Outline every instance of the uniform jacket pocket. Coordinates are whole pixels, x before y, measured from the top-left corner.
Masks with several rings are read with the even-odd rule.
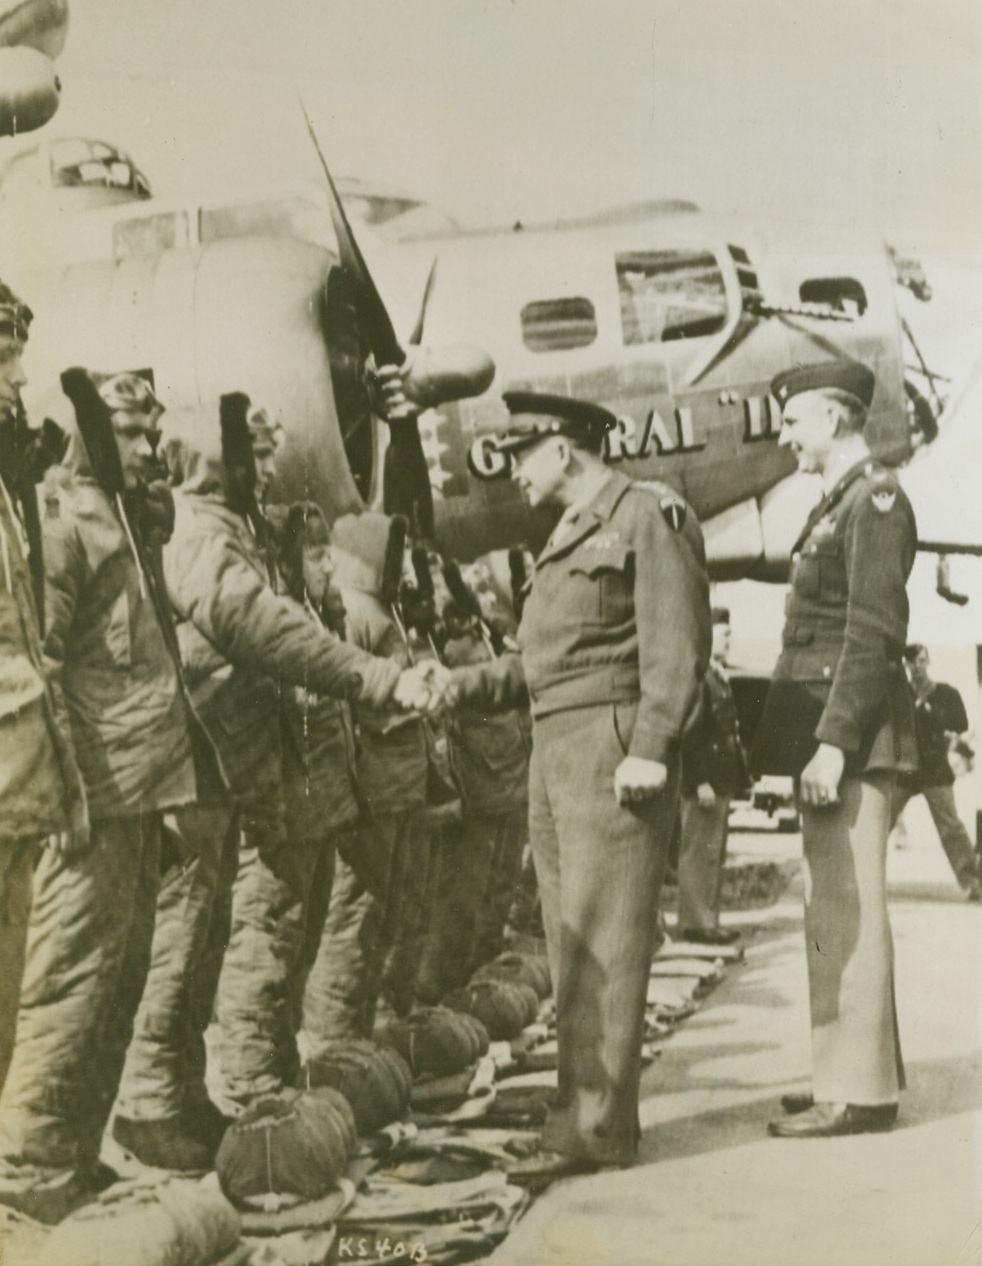
[[[634,552],[623,546],[616,546],[597,550],[583,549],[575,558],[570,567],[571,573],[587,577],[591,583],[593,619],[604,624],[619,624],[629,618],[633,608]]]
[[[613,720],[614,730],[617,742],[624,756],[628,756],[634,732],[638,708],[637,702],[617,702],[612,705]]]

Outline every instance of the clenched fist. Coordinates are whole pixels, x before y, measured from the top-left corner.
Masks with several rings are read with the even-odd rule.
[[[663,791],[667,782],[667,768],[663,763],[627,755],[621,762],[615,772],[614,789],[618,804],[627,805],[638,803],[651,799]]]

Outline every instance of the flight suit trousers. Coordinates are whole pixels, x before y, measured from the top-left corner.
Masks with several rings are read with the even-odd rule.
[[[477,911],[472,963],[475,968],[489,962],[503,950],[504,932],[520,888],[523,852],[528,835],[528,809],[524,807],[486,820],[493,831],[491,863],[487,887]]]
[[[636,806],[617,805],[613,775],[629,748],[638,705],[622,702],[559,712],[535,720],[530,775],[530,837],[541,896],[549,962],[556,996],[558,1051],[558,1100],[543,1129],[542,1147],[596,1163],[630,1164],[636,1159],[640,1132],[638,1108],[646,995],[657,924],[660,889],[678,801],[678,760],[671,758],[666,791]]]
[[[17,1016],[24,968],[31,902],[33,872],[39,849],[37,837],[0,837],[0,987],[0,1092],[2,1090],[13,1051]]]
[[[475,969],[499,953],[521,863],[527,811],[490,815],[465,811],[461,823],[448,825],[434,845],[435,888],[432,912],[416,989],[420,1001],[436,1005],[445,994],[467,982]]]
[[[308,973],[304,997],[304,1026],[312,1054],[325,1042],[371,1036],[387,958],[395,944],[419,939],[420,908],[425,897],[429,856],[428,832],[421,804],[393,814],[364,815],[354,838],[343,845],[335,873],[328,912],[315,960]],[[395,1010],[404,1012],[411,1008],[415,979],[408,992],[388,997]],[[397,979],[396,988],[406,989],[406,980]]]
[[[118,1101],[119,1114],[134,1120],[162,1119],[192,1113],[207,1096],[205,1032],[215,1016],[216,1081],[228,1107],[277,1089],[295,1077],[298,1063],[296,1044],[305,956],[313,957],[327,905],[334,864],[333,836],[270,844],[269,833],[250,831],[230,809],[192,806],[171,819],[180,855],[166,871],[159,899],[151,970]]]
[[[813,1089],[816,1101],[868,1105],[895,1103],[904,1084],[893,984],[893,946],[886,898],[886,856],[895,787],[894,774],[883,772],[842,780],[839,804],[825,808],[802,806],[806,901],[804,924],[812,1027]]]
[[[52,850],[43,850],[37,865],[14,1052],[0,1104],[0,1185],[13,1188],[32,1187],[76,1169],[83,1172],[96,1163],[148,971],[159,875],[160,815],[148,813],[92,822],[90,846],[83,852],[66,858]]]
[[[143,1121],[174,1118],[206,1096],[204,1032],[208,1024],[228,932],[231,891],[237,861],[238,839],[237,822],[231,808],[190,805],[168,817],[165,832],[167,858],[159,891],[148,978],[136,1019],[117,1100],[117,1113],[124,1118]]]
[[[717,797],[712,806],[702,806],[695,797],[684,796],[681,801],[681,833],[678,866],[678,906],[677,927],[680,932],[686,929],[714,930],[718,927],[722,879],[728,832],[729,799]]]

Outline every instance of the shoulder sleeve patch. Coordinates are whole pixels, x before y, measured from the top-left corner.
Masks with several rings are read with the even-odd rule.
[[[884,514],[891,512],[896,504],[898,491],[898,484],[892,471],[871,462],[865,469],[864,473],[869,486],[872,501],[876,510]]]
[[[670,495],[660,498],[659,506],[663,517],[673,532],[680,532],[686,522],[687,512],[687,507],[685,503],[675,496]]]

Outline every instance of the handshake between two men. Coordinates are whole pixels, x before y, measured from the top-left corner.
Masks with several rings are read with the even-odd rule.
[[[452,672],[438,660],[427,660],[402,671],[392,698],[404,710],[416,712],[424,716],[433,716],[453,706],[456,700],[457,691]]]

